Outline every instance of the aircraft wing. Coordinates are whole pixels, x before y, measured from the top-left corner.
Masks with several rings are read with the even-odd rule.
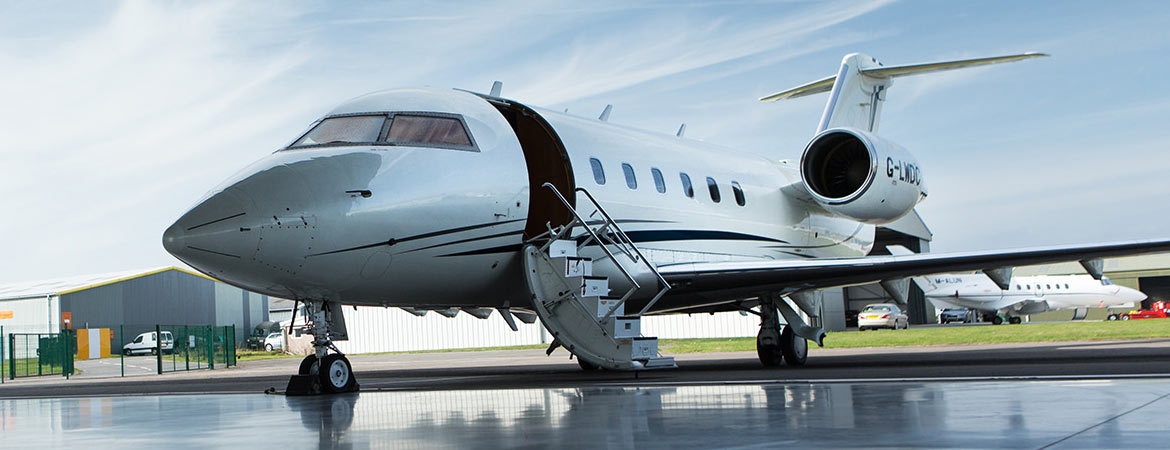
[[[664,279],[672,285],[671,296],[697,296],[711,301],[740,299],[766,292],[790,293],[803,290],[830,288],[899,280],[916,276],[976,270],[993,271],[1019,266],[1079,261],[1099,278],[1102,258],[1170,252],[1170,240],[1158,240],[992,251],[839,258],[738,262],[683,263],[662,265],[657,267]]]

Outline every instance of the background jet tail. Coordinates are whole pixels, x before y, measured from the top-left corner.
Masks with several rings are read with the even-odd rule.
[[[936,290],[938,286],[927,277],[912,277],[911,279],[924,293]],[[904,256],[917,254],[915,252],[902,245],[890,245],[885,247],[889,253],[894,256]]]
[[[761,101],[773,101],[801,97],[822,92],[831,92],[816,133],[832,128],[848,127],[872,132],[877,130],[882,103],[885,99],[885,93],[892,84],[893,78],[903,76],[1015,61],[1047,56],[1047,54],[1030,52],[1021,54],[972,59],[894,66],[884,66],[874,58],[860,53],[853,53],[845,56],[837,74],[762,98]]]

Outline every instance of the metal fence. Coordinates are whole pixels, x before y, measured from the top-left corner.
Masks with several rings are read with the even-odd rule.
[[[193,325],[122,325],[114,327],[108,334],[108,358],[119,358],[120,376],[126,376],[127,363],[133,361],[140,375],[143,361],[151,371],[159,374],[171,372],[223,368],[236,365],[236,330],[234,325],[223,326]],[[105,356],[106,332],[101,333],[101,349],[79,357],[78,331],[65,329],[58,333],[10,333],[0,326],[0,383],[18,378],[52,375],[71,376],[76,373],[75,360]],[[127,359],[141,355],[147,358]]]
[[[214,369],[217,365],[222,368],[235,365],[235,352],[236,346],[234,325],[221,327],[178,325],[157,325],[156,332],[163,337],[163,351],[157,354],[158,373],[207,369]]]
[[[74,374],[74,359],[76,334],[69,330],[65,330],[59,333],[11,333],[7,335],[7,362],[6,366],[8,379],[49,375],[61,375],[68,377]]]

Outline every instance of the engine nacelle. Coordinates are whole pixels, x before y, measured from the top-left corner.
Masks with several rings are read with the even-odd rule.
[[[877,224],[892,222],[909,213],[927,194],[922,172],[914,157],[900,146],[867,132],[850,128],[835,128],[821,132],[810,141],[801,157],[800,172],[804,185],[815,201],[830,212],[866,223]]]

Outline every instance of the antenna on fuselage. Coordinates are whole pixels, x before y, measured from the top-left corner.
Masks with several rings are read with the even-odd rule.
[[[677,137],[683,137],[685,133],[687,125],[684,123],[682,123],[676,134]]]
[[[489,95],[493,97],[500,97],[502,90],[502,81],[496,81],[493,82]]]
[[[603,111],[599,117],[600,122],[601,121],[608,121],[609,116],[613,108],[613,104],[607,104]]]

